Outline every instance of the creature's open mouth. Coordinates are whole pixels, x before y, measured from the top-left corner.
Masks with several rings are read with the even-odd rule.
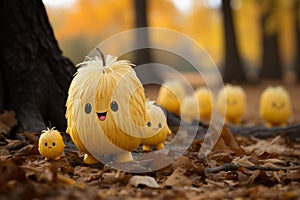
[[[107,112],[103,112],[101,113],[97,113],[97,115],[100,121],[104,121],[106,118],[106,116]]]
[[[50,149],[53,147],[48,147]]]
[[[160,128],[153,128],[154,131],[156,131]]]

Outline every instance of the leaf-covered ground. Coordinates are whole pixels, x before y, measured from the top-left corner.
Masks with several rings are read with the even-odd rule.
[[[284,132],[273,138],[261,139],[236,135],[225,127],[213,151],[205,158],[199,158],[198,153],[202,143],[202,139],[196,139],[186,153],[169,166],[155,172],[140,174],[125,173],[100,164],[89,166],[82,163],[82,155],[76,149],[68,137],[64,135],[66,145],[65,152],[60,160],[45,161],[38,151],[37,145],[39,133],[15,133],[11,128],[15,126],[17,122],[12,111],[0,114],[0,199],[128,199],[246,199],[300,199],[300,143],[298,139],[292,141],[284,137]],[[245,87],[248,95],[248,111],[243,120],[243,125],[254,126],[263,124],[257,112],[259,95],[265,86],[255,87]],[[299,113],[300,87],[292,86],[288,88],[292,97],[294,113],[291,123],[300,123]]]

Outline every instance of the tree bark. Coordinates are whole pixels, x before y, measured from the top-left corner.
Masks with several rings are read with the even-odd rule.
[[[135,27],[138,28],[147,28],[148,26],[148,19],[147,15],[148,7],[148,0],[134,0],[135,18]],[[148,66],[141,69],[143,70],[136,70],[137,75],[140,79],[142,83],[147,83],[155,81],[157,83],[161,82],[162,78],[150,65]],[[151,48],[144,48],[140,49],[136,49],[134,52],[135,54],[135,63],[138,67],[140,65],[152,63],[153,61]],[[149,34],[147,29],[141,29],[143,30],[138,30],[136,33],[136,46],[137,48],[144,47],[149,47]]]
[[[230,5],[231,1],[232,0],[222,0],[222,10],[224,22],[223,25],[224,25],[225,47],[225,53],[224,64],[223,69],[224,67],[223,78],[224,82],[232,82],[237,83],[246,82],[247,80],[244,68],[243,67],[240,55],[238,50],[236,37],[233,20],[232,9]]]
[[[39,131],[45,129],[49,122],[54,126],[61,130],[66,129],[65,110],[65,104],[68,88],[75,70],[72,63],[69,60],[62,56],[62,52],[59,48],[47,16],[45,8],[41,0],[28,1],[24,0],[2,0],[0,4],[0,24],[2,28],[0,40],[0,93],[3,89],[0,100],[0,109],[15,110],[21,128],[26,131]]]
[[[296,36],[296,44],[295,61],[295,69],[297,80],[299,83],[300,81],[300,23],[299,8],[300,4],[300,0],[295,0],[294,9],[295,26]]]
[[[273,31],[270,33],[267,29],[268,23],[270,18],[274,13],[276,9],[276,0],[268,0],[268,6],[266,11],[262,15],[261,19],[262,41],[262,64],[259,77],[262,79],[282,79],[282,65],[280,56],[279,47],[278,41],[279,35],[277,30]],[[278,19],[274,19],[272,20],[276,20]]]

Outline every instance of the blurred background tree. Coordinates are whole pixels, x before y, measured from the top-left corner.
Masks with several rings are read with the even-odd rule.
[[[93,47],[97,44],[116,33],[136,27],[145,26],[141,23],[144,19],[142,15],[147,16],[147,26],[169,28],[186,34],[195,40],[204,47],[218,66],[223,69],[224,81],[229,82],[246,82],[247,78],[251,81],[260,79],[273,79],[280,80],[288,75],[292,74],[292,78],[288,76],[290,80],[300,76],[299,63],[299,0],[266,0],[262,1],[250,0],[152,0],[147,3],[147,8],[137,7],[145,3],[144,1],[128,0],[68,0],[60,1],[60,6],[54,5],[55,0],[44,0],[56,35],[65,55],[69,57],[76,63],[81,62]],[[193,53],[193,49],[191,50],[179,41],[175,41],[168,37],[153,35],[148,35],[149,42],[154,41],[164,42],[173,48],[182,48]],[[151,59],[155,60],[159,53],[154,51]],[[112,50],[123,44],[112,44]],[[183,70],[188,68],[183,66]]]

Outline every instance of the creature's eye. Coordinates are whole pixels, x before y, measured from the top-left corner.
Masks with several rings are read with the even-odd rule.
[[[52,146],[55,146],[56,145],[54,141],[52,144]]]
[[[147,125],[149,127],[151,127],[151,122],[148,122]]]
[[[114,112],[118,111],[118,106],[117,102],[113,101],[112,101],[110,105],[111,110]]]
[[[90,103],[87,103],[85,106],[85,112],[86,114],[90,114],[92,110],[92,107]]]
[[[160,124],[159,122],[158,127],[161,128],[162,126],[161,122]]]
[[[46,146],[49,144],[45,143],[45,147]]]
[[[276,107],[276,103],[274,102],[272,102],[272,107]]]

